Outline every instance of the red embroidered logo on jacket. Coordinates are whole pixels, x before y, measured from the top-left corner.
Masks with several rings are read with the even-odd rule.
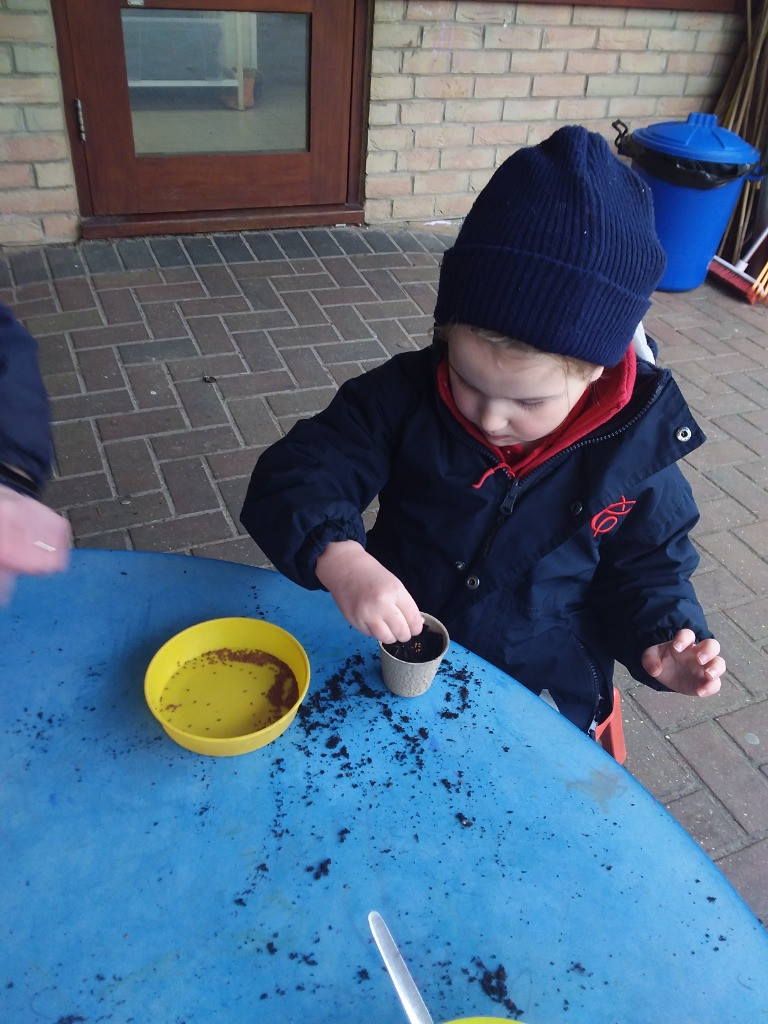
[[[594,537],[607,533],[614,529],[622,518],[627,515],[636,502],[628,499],[623,494],[618,501],[614,502],[595,515],[591,521],[591,525]]]

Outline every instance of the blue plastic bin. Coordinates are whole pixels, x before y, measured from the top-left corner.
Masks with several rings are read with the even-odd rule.
[[[631,158],[631,166],[649,185],[653,198],[657,234],[667,256],[667,268],[658,287],[663,291],[682,291],[694,289],[705,281],[709,265],[723,237],[745,179],[759,179],[760,152],[733,132],[719,126],[715,114],[691,113],[686,122],[665,122],[627,134],[627,126],[621,121],[613,121],[613,127],[620,131],[615,143],[620,154]]]

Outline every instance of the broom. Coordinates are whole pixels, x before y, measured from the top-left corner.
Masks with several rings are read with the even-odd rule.
[[[756,241],[736,264],[731,264],[719,256],[715,255],[709,265],[708,270],[713,275],[746,296],[750,304],[758,300],[751,297],[756,280],[746,272],[750,259],[768,237],[768,226],[766,226],[760,234]]]
[[[766,110],[768,63],[766,59],[768,36],[768,2],[757,0],[746,0],[746,35],[714,111],[722,120],[723,126],[737,132],[746,133],[758,148],[765,152],[768,121]],[[733,264],[716,255],[708,266],[713,275],[744,295],[750,303],[758,301],[757,293],[752,291],[755,280],[746,270],[749,261],[768,235],[767,227],[751,248]],[[739,200],[740,217],[733,215],[720,250],[730,248],[733,259],[741,250],[751,217],[756,183],[748,182]]]

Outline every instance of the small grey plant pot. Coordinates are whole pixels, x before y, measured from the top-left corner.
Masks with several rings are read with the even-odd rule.
[[[441,653],[430,661],[418,663],[401,660],[395,657],[379,643],[383,679],[388,689],[394,694],[404,697],[415,697],[424,694],[431,685],[450,643],[450,638],[446,627],[433,616],[422,612],[422,618],[429,629],[440,634],[443,640]]]

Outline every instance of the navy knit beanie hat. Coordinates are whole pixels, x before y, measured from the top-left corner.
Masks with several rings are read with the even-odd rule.
[[[459,232],[454,246],[445,252],[440,272],[435,318],[437,324],[462,323],[491,330],[525,342],[543,351],[573,356],[598,365],[612,367],[621,361],[665,268],[665,256],[655,232],[651,192],[641,178],[614,155],[605,139],[578,126],[565,126],[537,146],[521,149],[508,158],[478,195]]]

